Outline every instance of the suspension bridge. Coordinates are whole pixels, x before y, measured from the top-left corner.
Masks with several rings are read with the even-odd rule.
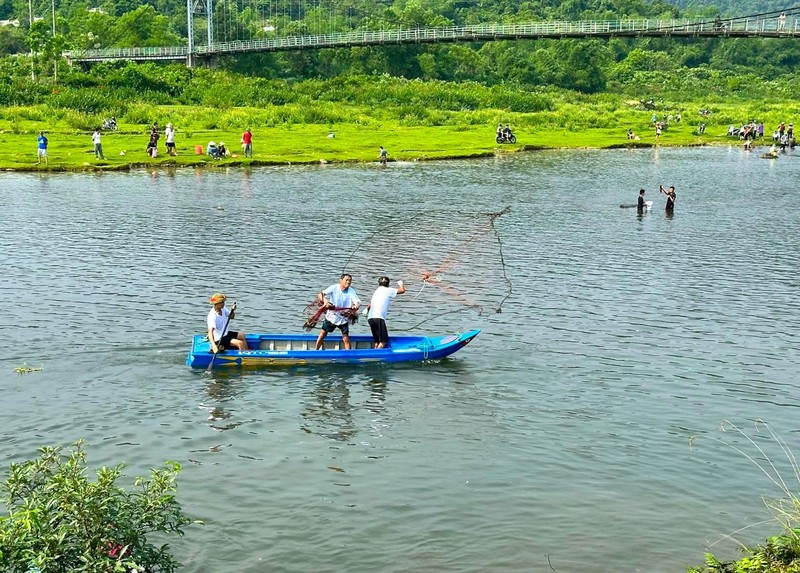
[[[184,61],[188,67],[211,61],[220,56],[265,52],[292,51],[411,44],[425,44],[455,42],[477,42],[519,40],[639,37],[695,38],[775,38],[800,37],[800,8],[778,12],[726,19],[713,19],[586,21],[547,21],[507,24],[486,24],[409,29],[352,31],[311,35],[275,34],[275,37],[240,40],[215,41],[213,17],[206,17],[207,43],[195,44],[193,20],[199,9],[188,0],[188,42],[182,46],[74,50],[63,52],[63,56],[71,63],[88,63],[117,60],[144,61]],[[199,11],[206,16],[214,13],[211,4],[212,0],[199,0],[198,5],[206,6]]]

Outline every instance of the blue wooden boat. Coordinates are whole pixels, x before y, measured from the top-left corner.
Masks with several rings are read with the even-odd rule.
[[[390,336],[390,348],[374,349],[372,337],[368,335],[350,335],[351,350],[343,350],[341,336],[329,335],[325,338],[324,350],[314,350],[317,334],[247,334],[248,351],[228,350],[213,357],[207,336],[195,335],[185,363],[194,368],[208,368],[213,359],[213,368],[236,367],[255,367],[293,365],[342,363],[347,364],[436,360],[451,355],[474,339],[481,330],[476,329],[463,333],[458,333],[441,336]]]

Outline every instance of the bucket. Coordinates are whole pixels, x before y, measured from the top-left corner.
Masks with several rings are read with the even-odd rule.
[[[195,148],[195,153],[198,155],[202,155],[203,153],[203,147],[200,145],[196,145]]]

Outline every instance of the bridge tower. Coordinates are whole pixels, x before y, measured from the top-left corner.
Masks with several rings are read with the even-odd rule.
[[[188,42],[187,67],[194,67],[196,59],[194,41],[194,14],[206,15],[207,29],[207,43],[209,50],[213,42],[213,0],[187,0],[187,24]]]

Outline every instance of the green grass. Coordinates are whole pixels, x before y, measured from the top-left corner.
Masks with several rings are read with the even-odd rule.
[[[622,100],[610,105],[607,97],[583,102],[562,102],[556,110],[527,113],[513,113],[502,110],[443,112],[441,125],[412,125],[400,111],[384,108],[369,116],[370,109],[341,105],[341,115],[349,121],[332,124],[299,123],[293,115],[285,116],[286,122],[275,126],[274,115],[288,111],[276,106],[269,108],[234,108],[223,110],[202,107],[151,106],[146,115],[139,106],[132,105],[128,117],[119,117],[119,132],[103,132],[104,160],[94,159],[90,128],[78,129],[76,125],[94,126],[98,119],[73,112],[40,107],[7,108],[0,112],[0,146],[7,152],[0,156],[0,170],[112,170],[151,166],[210,166],[368,162],[377,160],[379,145],[388,148],[390,160],[410,161],[478,157],[541,149],[641,147],[656,145],[654,130],[650,122],[652,113]],[[724,136],[729,122],[739,125],[753,117],[766,122],[768,134],[777,124],[800,113],[800,104],[717,104],[710,118],[702,118],[694,111],[706,106],[694,103],[671,104],[658,114],[682,112],[683,122],[671,124],[658,141],[659,146],[738,145],[738,140]],[[148,157],[145,151],[152,119],[163,125],[171,121],[176,127],[177,158],[166,155],[162,135],[157,159]],[[224,142],[233,156],[218,162],[195,153],[196,145],[205,150],[208,141]],[[497,145],[494,140],[495,127],[499,122],[512,124],[519,142],[515,145]],[[44,129],[49,139],[49,165],[36,164],[36,133]],[[240,147],[241,132],[248,126],[253,130],[254,158],[243,158]],[[696,132],[701,119],[707,123],[706,134],[700,137]],[[627,128],[632,128],[640,139],[630,142],[626,137]]]

